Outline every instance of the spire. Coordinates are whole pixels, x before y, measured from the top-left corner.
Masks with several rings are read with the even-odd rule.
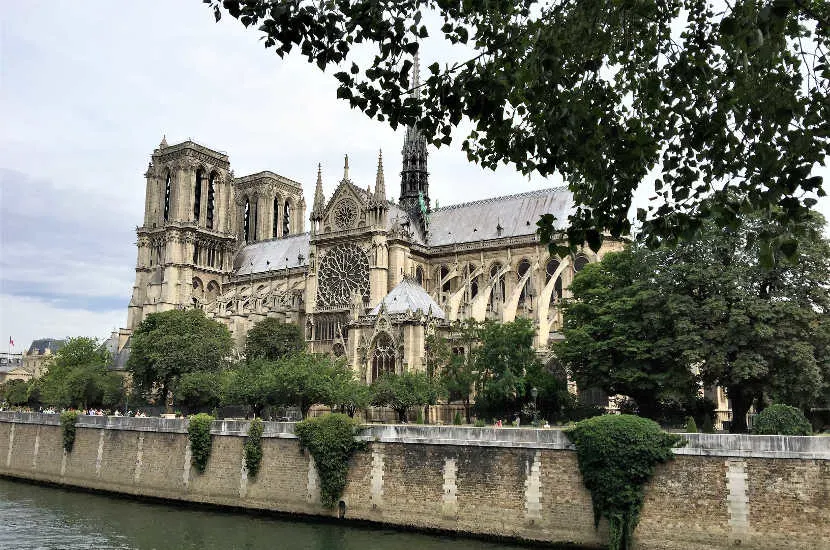
[[[413,219],[420,219],[425,229],[426,215],[430,210],[430,204],[428,184],[427,154],[427,141],[418,129],[417,125],[407,126],[404,144],[402,149],[403,163],[401,174],[401,189],[399,203],[403,209],[410,213]],[[411,80],[413,88],[412,95],[417,100],[421,100],[419,71],[420,65],[418,52],[415,53]]]
[[[419,100],[421,98],[420,89],[420,72],[419,57],[419,53],[420,52],[416,51],[413,61],[413,65],[412,72],[413,70],[412,81],[413,95],[415,99]]]
[[[164,134],[161,143],[160,141],[159,149],[162,149],[168,147],[168,144],[166,138],[166,134]]]
[[[314,199],[312,215],[322,214],[325,204],[325,200],[323,192],[322,185],[321,164],[318,164],[318,170]]]
[[[382,151],[379,151],[378,164],[377,168],[376,183],[374,197],[377,202],[382,202],[386,200],[386,195],[384,178],[383,167],[382,155]]]
[[[344,175],[343,180],[345,181],[349,181],[349,163],[348,154],[345,155],[344,170]]]

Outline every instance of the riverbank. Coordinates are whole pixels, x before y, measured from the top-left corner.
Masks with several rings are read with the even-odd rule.
[[[262,468],[256,479],[249,479],[243,466],[242,449],[248,421],[214,421],[211,458],[203,475],[191,467],[186,420],[150,418],[79,417],[74,451],[64,454],[58,416],[29,413],[0,413],[0,475],[139,496],[258,510],[331,517],[386,525],[553,543],[571,543],[602,548],[608,535],[604,523],[595,531],[590,496],[582,484],[571,445],[561,431],[553,430],[384,425],[368,426],[362,434],[369,447],[353,457],[341,506],[329,511],[319,505],[319,481],[312,458],[296,443],[292,423],[264,423]],[[814,437],[753,436],[689,434],[689,445],[677,450],[677,459],[661,467],[646,490],[646,500],[637,534],[639,549],[751,548],[830,548],[830,529],[825,520],[830,514],[830,439]]]

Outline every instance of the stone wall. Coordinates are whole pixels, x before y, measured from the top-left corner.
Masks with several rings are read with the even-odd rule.
[[[370,426],[362,435],[370,444],[353,458],[344,495],[345,518],[395,525],[602,547],[608,538],[605,523],[594,529],[590,496],[582,483],[573,449],[561,431],[417,426]],[[319,482],[312,458],[300,449],[291,423],[265,423],[262,467],[256,479],[249,479],[243,465],[242,445],[248,422],[215,421],[212,454],[203,475],[192,469],[185,421],[150,418],[80,417],[73,452],[64,454],[58,416],[21,413],[0,413],[0,475],[128,494],[302,514],[338,516],[338,510],[324,510],[319,503]],[[677,450],[676,460],[659,468],[649,487],[636,536],[640,549],[699,549],[743,547],[765,549],[830,549],[830,438],[691,434],[689,446]]]

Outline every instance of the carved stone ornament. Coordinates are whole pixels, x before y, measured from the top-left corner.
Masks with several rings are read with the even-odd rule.
[[[319,282],[317,301],[319,305],[326,307],[340,307],[349,308],[352,303],[352,297],[354,292],[365,298],[369,293],[369,267],[367,255],[355,244],[342,244],[330,250],[320,259],[318,272]]]
[[[337,203],[333,212],[333,216],[335,225],[338,229],[343,230],[352,228],[356,224],[358,213],[358,207],[354,200],[346,198]]]

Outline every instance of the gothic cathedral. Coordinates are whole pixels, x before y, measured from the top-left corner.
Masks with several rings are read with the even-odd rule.
[[[122,343],[148,313],[178,308],[199,308],[227,326],[240,346],[250,326],[269,316],[303,326],[310,350],[344,356],[368,384],[383,373],[425,369],[424,340],[433,331],[447,331],[453,321],[464,319],[510,321],[522,316],[532,320],[536,329],[535,345],[543,357],[563,324],[558,303],[565,296],[574,273],[623,243],[608,238],[598,256],[587,249],[574,256],[553,257],[535,235],[536,222],[543,213],[552,213],[564,224],[573,206],[572,195],[564,186],[436,208],[430,201],[427,142],[416,128],[408,128],[404,144],[398,202],[388,200],[382,158],[378,158],[375,187],[351,180],[347,156],[342,178],[330,199],[325,200],[319,166],[308,232],[302,184],[269,171],[234,178],[227,155],[190,141],[169,146],[164,139],[153,153],[147,170],[144,224],[138,228],[136,278]]]

